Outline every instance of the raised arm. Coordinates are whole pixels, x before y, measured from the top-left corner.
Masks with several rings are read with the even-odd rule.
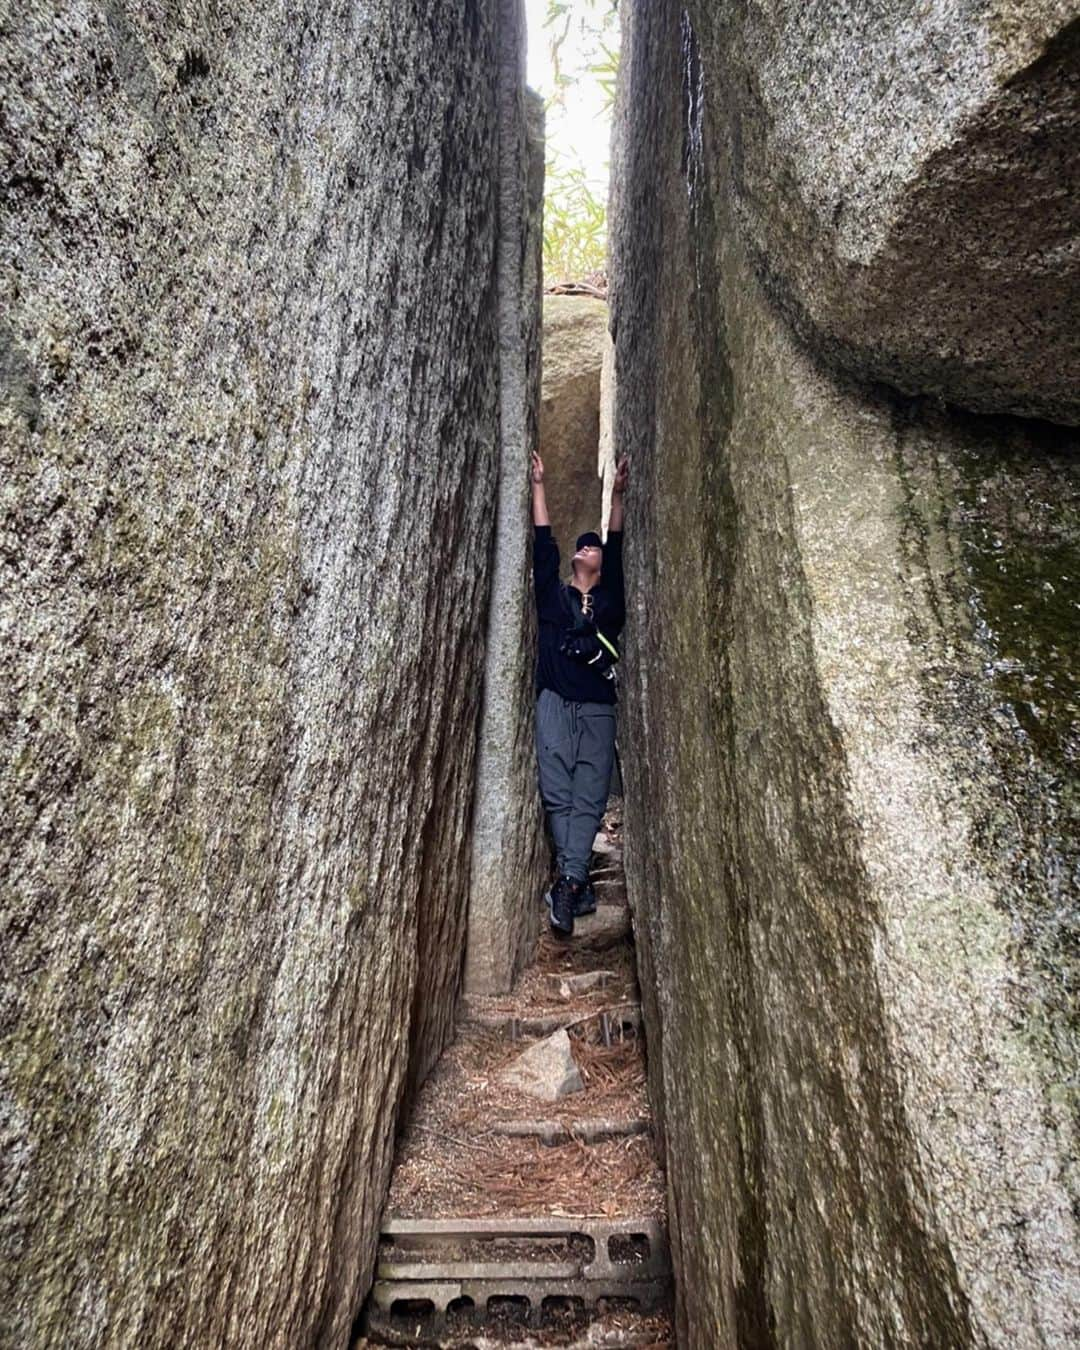
[[[628,459],[624,457],[618,464],[613,485],[612,499],[609,513],[608,530],[612,531],[621,532],[623,528],[624,510],[623,496],[628,480]]]
[[[547,509],[544,482],[544,467],[539,454],[534,451],[532,455],[531,473],[532,493],[532,513],[534,526],[548,526],[550,522]]]
[[[625,458],[619,463],[616,473],[608,523],[607,539],[603,549],[602,580],[612,600],[612,610],[606,622],[610,627],[609,637],[615,637],[625,622],[625,605],[622,551],[622,533],[624,509],[623,495],[628,481],[628,462]]]
[[[539,455],[534,452],[531,465],[532,505],[534,527],[533,564],[535,595],[540,618],[557,618],[560,612],[559,599],[559,549],[551,533],[544,488],[544,467]]]

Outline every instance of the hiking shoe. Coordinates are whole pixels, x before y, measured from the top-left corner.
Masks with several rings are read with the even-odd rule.
[[[548,895],[550,910],[550,925],[555,932],[569,936],[573,935],[575,902],[581,885],[565,875],[559,879]]]
[[[595,893],[592,882],[588,881],[584,885],[575,899],[574,908],[574,917],[579,917],[596,912],[597,904]]]

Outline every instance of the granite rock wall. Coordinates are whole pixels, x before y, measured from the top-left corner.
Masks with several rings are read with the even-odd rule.
[[[833,313],[844,352],[824,336],[827,314],[795,300],[835,245],[811,219],[791,229],[790,200],[814,168],[798,127],[812,107],[838,105],[846,72],[877,68],[878,91],[849,130],[875,145],[903,109],[911,42],[866,46],[858,23],[825,26],[817,7],[679,5],[653,0],[626,5],[617,137],[612,308],[617,370],[616,451],[632,457],[627,523],[628,620],[621,737],[627,793],[627,860],[649,1037],[651,1091],[666,1140],[681,1345],[1071,1345],[1078,1333],[1076,1030],[1080,704],[1080,434],[1075,429],[944,405],[938,357],[916,314],[910,328],[876,313],[873,258],[861,274],[860,321],[876,325],[870,347]],[[1055,369],[1067,332],[1026,362],[992,375],[1003,406],[1066,412],[1076,389]],[[1031,184],[1057,153],[1057,93],[1049,93],[1014,148]],[[1025,70],[1006,79],[1032,87],[1070,41],[1068,30],[1030,43]],[[967,277],[932,319],[969,322]],[[988,365],[957,363],[979,409]],[[824,157],[843,137],[835,108],[813,150]],[[961,189],[928,160],[919,171],[927,191]],[[888,212],[865,181],[870,206],[849,221],[853,230]],[[1069,296],[1078,289],[1064,249],[1055,264]],[[747,136],[747,102],[775,110]],[[907,268],[913,251],[894,236],[892,266]],[[770,30],[773,64],[748,36]],[[1016,245],[1001,244],[1009,268],[1027,266]]]
[[[502,0],[506,18],[500,61],[501,190],[498,283],[500,290],[500,468],[472,845],[468,930],[464,984],[468,993],[487,994],[507,991],[534,951],[541,911],[538,901],[550,864],[538,791],[534,741],[536,621],[532,584],[529,474],[532,454],[537,447],[541,359],[541,290],[544,159],[544,107],[539,95],[524,88],[525,28],[516,0]]]
[[[495,279],[498,13],[493,0],[160,7],[136,0],[26,5],[0,19],[0,297],[0,630],[0,858],[3,977],[0,999],[0,1292],[5,1342],[22,1346],[343,1346],[369,1274],[398,1106],[448,1036],[463,954],[474,765],[497,471],[498,353]]]

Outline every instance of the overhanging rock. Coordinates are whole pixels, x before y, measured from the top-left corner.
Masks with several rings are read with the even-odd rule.
[[[934,395],[971,410],[1020,413],[1068,423],[1080,422],[1080,293],[1077,246],[1080,225],[1080,12],[1067,0],[1027,3],[950,0],[919,8],[901,0],[770,0],[751,6],[693,6],[696,96],[723,116],[732,149],[728,185],[735,222],[770,293],[819,354],[861,377],[882,380],[908,393]]]

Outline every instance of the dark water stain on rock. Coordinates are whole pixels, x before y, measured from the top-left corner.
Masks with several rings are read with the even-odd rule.
[[[917,400],[897,405],[898,473],[906,493],[902,528],[909,577],[922,596],[909,615],[909,639],[923,653],[927,748],[947,756],[958,793],[972,811],[971,845],[995,881],[997,904],[1007,914],[1015,956],[1025,977],[1017,1001],[1021,1037],[1050,1067],[1050,1095],[1077,1115],[1080,1103],[1075,1067],[1080,1036],[1080,722],[1080,458],[1077,433],[1050,424],[929,409]]]
[[[1025,948],[1039,976],[1029,1014],[1028,1037],[1057,1064],[1060,1089],[1080,1120],[1080,1086],[1076,1079],[1077,1047],[1080,1042],[1080,523],[1080,460],[1075,437],[1049,426],[1006,427],[994,448],[976,444],[961,461],[960,503],[955,516],[962,540],[962,555],[972,586],[969,605],[993,702],[990,742],[1006,808],[999,829],[988,823],[988,840],[1012,834],[1007,854],[1016,881],[1008,899],[1015,941]]]

